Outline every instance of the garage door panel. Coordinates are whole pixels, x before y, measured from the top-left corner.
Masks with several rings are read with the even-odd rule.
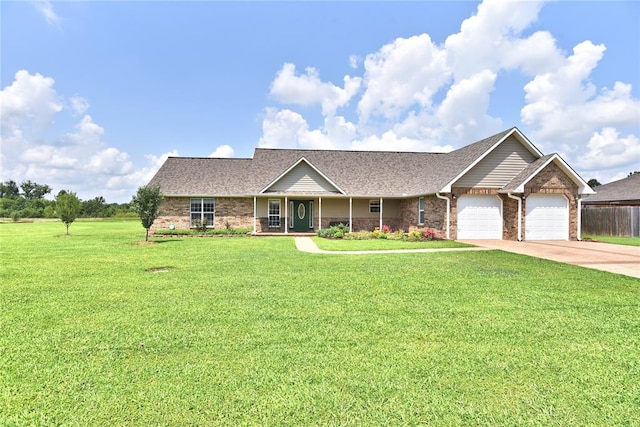
[[[569,234],[569,215],[568,200],[562,195],[533,194],[526,198],[525,235],[525,240],[568,240]]]
[[[494,196],[464,195],[458,198],[457,207],[457,239],[502,239],[502,204],[500,199]]]

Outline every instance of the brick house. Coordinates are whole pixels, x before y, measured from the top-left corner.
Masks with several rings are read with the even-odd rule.
[[[258,148],[251,159],[195,158],[170,157],[148,184],[159,186],[165,197],[153,229],[188,228],[203,220],[211,227],[248,227],[255,234],[268,233],[313,232],[339,222],[348,224],[352,231],[369,230],[387,225],[394,229],[433,228],[442,237],[452,239],[575,240],[580,238],[579,210],[582,195],[594,194],[586,182],[557,154],[544,155],[515,127],[449,153],[273,149]]]

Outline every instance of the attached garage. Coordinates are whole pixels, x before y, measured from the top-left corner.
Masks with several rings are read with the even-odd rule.
[[[563,195],[555,194],[531,194],[526,199],[525,236],[525,240],[569,240],[569,204],[567,199]]]
[[[458,198],[457,205],[457,239],[461,240],[470,239],[484,239],[501,240],[503,227],[502,214],[502,202],[500,198],[496,196],[484,195],[463,195]]]

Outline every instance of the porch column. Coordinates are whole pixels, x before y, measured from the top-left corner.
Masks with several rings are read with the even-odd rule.
[[[578,193],[578,195],[576,195],[577,205],[577,236],[576,236],[578,241],[582,241],[581,230],[581,225],[582,206],[581,197]]]
[[[288,234],[288,198],[289,197],[285,196],[285,204],[284,202],[285,208],[285,220],[284,222],[285,226],[284,230],[284,234]]]
[[[257,198],[258,197],[254,196],[253,201],[253,234],[256,234],[257,232]]]
[[[379,221],[379,230],[383,231],[382,230],[383,226],[383,199],[381,196],[380,200],[380,204]]]
[[[322,199],[319,195],[319,200],[318,206],[319,210],[318,215],[319,213],[318,224],[318,230],[321,230],[322,228]]]
[[[352,215],[352,197],[350,197],[349,200],[349,231],[352,232],[353,232]]]

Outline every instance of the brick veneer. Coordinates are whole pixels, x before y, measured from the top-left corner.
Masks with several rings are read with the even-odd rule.
[[[228,226],[234,228],[253,228],[253,198],[215,198],[215,208],[216,212],[215,217],[215,227],[219,228]],[[186,197],[165,197],[160,206],[159,211],[160,215],[153,224],[151,230],[168,229],[171,223],[178,229],[186,229],[190,228],[190,198]]]
[[[416,197],[399,201],[399,217],[384,218],[383,223],[397,229],[408,231],[419,228],[433,228],[439,237],[446,237],[446,201],[432,195],[425,197],[425,224],[418,224],[418,204],[420,200]],[[578,189],[571,179],[553,163],[547,166],[525,186],[525,196],[535,193],[542,194],[563,194],[569,201],[569,240],[577,240],[577,203],[575,195]],[[503,240],[517,240],[518,202],[504,194],[500,194],[496,188],[476,188],[454,187],[452,191],[456,198],[447,195],[451,201],[450,224],[450,239],[457,239],[457,198],[465,194],[495,195],[501,198],[503,210]],[[216,198],[216,214],[215,227],[253,228],[253,198]],[[153,225],[152,230],[167,229],[171,223],[178,229],[189,229],[190,197],[166,197],[160,207],[160,215]],[[372,230],[379,225],[379,218],[361,218],[353,217],[353,231]],[[284,232],[284,218],[280,228],[267,228],[267,218],[257,218],[257,232]],[[346,217],[322,217],[322,228],[327,228],[331,222],[348,222],[348,211]],[[524,239],[526,203],[526,198],[522,204],[522,236]],[[314,224],[318,224],[316,215]]]
[[[569,240],[577,240],[577,235],[578,213],[576,196],[578,189],[577,185],[557,166],[553,162],[544,168],[538,175],[525,185],[525,197],[533,193],[546,194],[562,194],[569,200]],[[526,212],[526,198],[523,204],[523,213]],[[523,222],[524,220],[524,213],[523,214]]]

